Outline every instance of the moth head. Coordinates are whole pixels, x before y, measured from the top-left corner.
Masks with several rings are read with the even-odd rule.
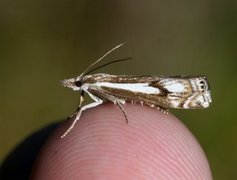
[[[200,77],[193,80],[193,84],[195,84],[195,88],[194,91],[195,91],[191,99],[190,98],[189,106],[192,108],[206,108],[210,106],[208,105],[212,102],[211,97],[210,91],[210,87],[206,78],[204,77]]]
[[[61,84],[65,87],[71,88],[75,91],[80,91],[81,89],[82,83],[83,85],[83,80],[81,76],[76,77],[78,78],[74,78],[66,79],[62,81],[61,80]]]

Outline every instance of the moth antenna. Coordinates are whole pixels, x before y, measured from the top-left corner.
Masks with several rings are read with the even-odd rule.
[[[101,65],[90,70],[86,73],[84,75],[90,74],[92,72],[102,68],[111,64],[118,63],[118,62],[127,61],[132,59],[132,57],[128,57],[126,58],[115,60],[112,61]]]
[[[98,63],[104,58],[108,55],[115,50],[119,48],[125,44],[129,42],[130,41],[125,41],[127,42],[124,42],[116,46],[110,50],[97,60],[88,66],[85,70],[80,76],[80,77],[84,76],[87,72],[87,70],[88,72],[90,68],[94,66]]]

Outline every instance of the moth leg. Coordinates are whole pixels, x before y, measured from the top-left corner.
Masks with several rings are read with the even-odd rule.
[[[79,105],[75,111],[74,113],[67,117],[67,119],[70,119],[76,115],[79,111],[81,107],[84,100],[84,91],[81,91],[80,98]]]
[[[108,94],[105,95],[107,99],[117,105],[118,105],[118,106],[121,110],[125,118],[126,123],[128,123],[128,120],[126,112],[123,107],[124,106],[121,106],[125,104],[125,100],[117,98],[111,95],[106,95]]]
[[[79,106],[77,109],[77,111],[80,109],[84,100],[84,91],[82,89],[80,97]]]
[[[91,88],[90,91],[96,91],[97,94],[105,99],[110,101],[117,105],[118,105],[119,109],[120,108],[124,115],[126,122],[127,124],[128,122],[128,120],[127,115],[122,105],[124,105],[126,101],[123,99],[116,98],[115,96],[107,94],[103,92],[99,89],[94,90],[94,89]]]
[[[62,138],[63,138],[72,130],[76,123],[80,118],[81,115],[83,111],[90,108],[95,107],[103,103],[103,101],[97,97],[89,93],[88,93],[92,98],[92,99],[96,101],[89,104],[85,105],[81,107],[79,105],[79,109],[77,113],[75,118],[70,126],[66,131],[61,137]]]
[[[117,104],[123,113],[126,121],[126,125],[128,122],[128,120],[127,115],[122,105],[120,105],[122,104],[118,102]]]

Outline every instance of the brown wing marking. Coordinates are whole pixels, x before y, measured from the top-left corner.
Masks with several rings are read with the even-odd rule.
[[[159,81],[153,81],[149,83],[149,87],[150,86],[157,88],[161,91],[159,95],[162,96],[166,96],[170,93],[167,89],[160,85]]]

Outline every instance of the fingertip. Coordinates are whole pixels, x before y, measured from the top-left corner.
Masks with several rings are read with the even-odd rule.
[[[127,104],[125,106],[125,110],[128,117],[128,123],[127,125],[122,112],[117,106],[109,103],[84,111],[81,118],[67,136],[62,139],[60,138],[72,122],[72,120],[64,122],[48,140],[41,152],[32,174],[33,179],[95,179],[99,178],[104,179],[150,179],[212,179],[210,169],[206,157],[197,141],[186,127],[176,118],[170,114],[165,114],[152,108],[144,106]]]

